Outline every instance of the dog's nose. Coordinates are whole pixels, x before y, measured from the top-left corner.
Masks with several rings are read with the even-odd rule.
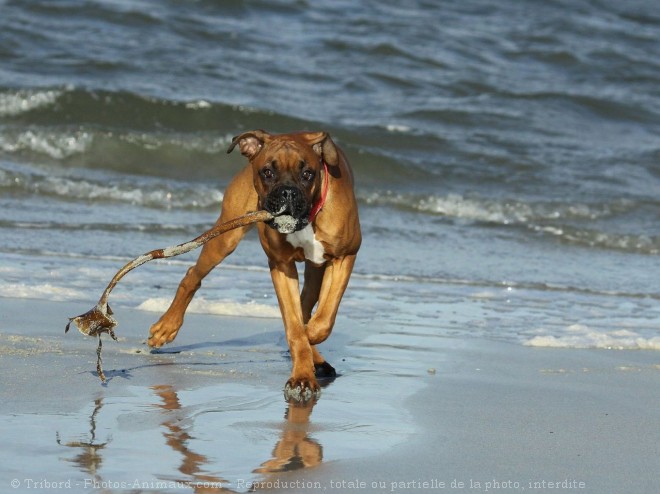
[[[284,188],[280,191],[280,197],[285,200],[288,201],[292,200],[294,195],[294,191],[292,189]]]
[[[300,195],[300,191],[296,188],[292,187],[282,187],[280,191],[280,198],[289,203],[293,203],[298,199]]]

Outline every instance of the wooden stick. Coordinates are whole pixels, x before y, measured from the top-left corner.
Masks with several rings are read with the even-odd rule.
[[[102,294],[98,302],[90,311],[75,317],[69,318],[69,322],[66,326],[65,333],[69,330],[72,322],[82,334],[90,336],[99,336],[99,345],[97,351],[97,371],[101,380],[105,383],[105,377],[101,368],[101,333],[108,333],[116,340],[114,329],[118,324],[108,303],[109,295],[118,282],[129,272],[145,263],[155,259],[160,259],[174,257],[186,253],[199,247],[216,237],[228,231],[262,221],[268,221],[274,218],[272,214],[264,210],[253,212],[215,226],[194,239],[178,245],[150,251],[134,259],[122,267],[113,277]]]

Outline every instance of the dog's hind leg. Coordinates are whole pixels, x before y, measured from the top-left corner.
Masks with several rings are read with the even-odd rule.
[[[185,312],[194,295],[201,285],[202,281],[209,272],[231,254],[251,226],[247,226],[230,231],[213,239],[204,245],[195,265],[188,269],[187,273],[181,281],[171,305],[158,321],[151,326],[148,341],[149,346],[158,348],[174,340],[183,323]],[[246,190],[255,191],[251,185],[252,175],[251,169],[247,167],[230,183],[225,192],[221,214],[217,224],[230,220],[257,209],[257,193],[245,194]]]

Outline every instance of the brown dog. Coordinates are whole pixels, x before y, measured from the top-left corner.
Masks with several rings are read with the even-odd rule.
[[[319,387],[315,376],[333,376],[334,368],[325,361],[315,346],[327,339],[332,330],[342,296],[347,286],[361,241],[361,234],[351,169],[343,153],[326,132],[312,132],[272,135],[261,130],[242,133],[233,139],[228,152],[238,145],[242,154],[248,158],[249,164],[232,181],[225,192],[219,224],[252,211],[265,209],[276,217],[270,223],[258,223],[260,240],[268,259],[272,279],[280,307],[293,365],[291,376],[284,388],[287,396],[304,401],[318,394]],[[149,346],[159,347],[174,340],[183,322],[184,314],[203,278],[235,249],[249,227],[231,231],[208,242],[203,248],[196,264],[187,271],[168,310],[150,329]],[[300,293],[296,262],[305,262],[304,285]]]

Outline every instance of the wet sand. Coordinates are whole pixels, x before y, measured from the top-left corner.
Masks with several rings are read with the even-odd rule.
[[[108,385],[102,385],[96,375],[96,339],[81,335],[74,329],[64,336],[65,318],[88,310],[86,305],[5,298],[0,300],[0,429],[4,443],[0,457],[0,485],[3,491],[64,489],[70,492],[243,492],[260,489],[282,492],[537,492],[650,493],[656,491],[659,435],[660,367],[657,351],[545,349],[479,339],[431,338],[427,328],[405,328],[405,334],[387,333],[376,321],[353,327],[348,319],[339,319],[333,336],[320,349],[341,375],[325,385],[319,402],[305,406],[287,405],[281,393],[290,365],[280,319],[229,317],[190,314],[176,342],[154,354],[144,345],[147,329],[157,314],[117,306],[119,343],[104,337],[103,356]]]

